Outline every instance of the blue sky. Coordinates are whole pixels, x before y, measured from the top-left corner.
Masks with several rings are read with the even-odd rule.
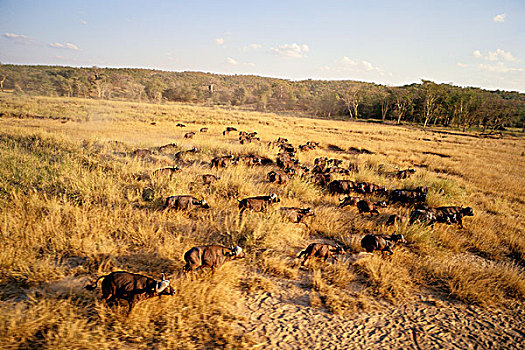
[[[525,91],[525,0],[454,0],[426,1],[422,0],[318,1],[269,0],[265,1],[163,1],[159,0],[141,1],[108,0],[104,1],[49,1],[0,0],[0,63],[153,68],[174,71],[199,71],[230,74],[251,74],[292,79],[345,79],[367,81],[391,85],[401,85],[426,79],[464,86],[479,86],[484,88]]]

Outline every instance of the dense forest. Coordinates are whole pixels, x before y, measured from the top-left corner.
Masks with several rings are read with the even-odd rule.
[[[0,65],[0,89],[17,93],[41,95],[156,102],[169,101],[241,106],[262,111],[295,111],[325,117],[389,120],[397,123],[408,122],[428,125],[451,126],[464,129],[477,128],[488,131],[501,130],[507,127],[517,127],[525,129],[525,94],[505,91],[490,91],[469,87],[461,87],[424,80],[419,84],[394,87],[355,81],[332,81],[312,80],[294,81],[248,75],[225,75],[197,72],[172,72],[142,69],[82,68],[46,66]]]

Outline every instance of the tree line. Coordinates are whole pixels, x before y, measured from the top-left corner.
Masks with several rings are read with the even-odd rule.
[[[424,80],[420,83],[396,87],[353,81],[334,81],[312,80],[293,81],[249,75],[225,75],[197,72],[171,72],[145,69],[81,68],[50,66],[0,65],[0,89],[26,94],[153,102],[172,101],[224,105],[243,106],[261,111],[293,111],[331,118],[376,119],[398,123],[409,122],[423,125],[452,126],[466,130],[474,127],[490,131],[511,127],[525,128],[525,94],[505,91],[491,91],[470,87],[461,87]]]

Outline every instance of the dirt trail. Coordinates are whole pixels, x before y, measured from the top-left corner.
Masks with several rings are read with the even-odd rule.
[[[340,316],[309,306],[309,290],[289,281],[280,281],[283,285],[274,293],[263,293],[248,297],[247,304],[250,312],[247,316],[246,331],[251,332],[260,342],[253,348],[264,349],[445,349],[521,349],[525,340],[525,309],[523,304],[518,304],[506,311],[485,309],[447,301],[437,301],[433,296],[421,294],[417,295],[414,300],[399,306],[385,305],[375,311],[361,311],[349,316]]]

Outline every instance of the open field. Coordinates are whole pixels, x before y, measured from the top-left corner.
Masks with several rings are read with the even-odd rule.
[[[0,93],[0,343],[3,348],[96,349],[311,348],[406,348],[519,348],[525,333],[525,176],[525,138],[506,136],[501,139],[479,138],[472,134],[456,134],[445,129],[425,130],[409,127],[322,119],[183,104],[153,104],[66,98],[29,97]],[[373,217],[359,214],[356,208],[339,208],[339,198],[306,179],[295,178],[285,185],[269,184],[265,176],[275,166],[210,168],[210,160],[217,155],[255,154],[275,159],[278,149],[267,144],[283,136],[296,146],[310,140],[321,143],[317,150],[296,153],[301,163],[311,167],[316,157],[327,156],[358,164],[359,171],[339,178],[373,182],[391,189],[429,186],[427,202],[430,206],[459,205],[474,207],[475,216],[464,218],[464,226],[437,224],[431,227],[403,222],[389,228],[383,225],[390,213],[408,217],[411,208],[392,204]],[[100,291],[90,292],[83,288],[91,279],[120,269],[159,278],[162,272],[170,276],[176,294],[140,302],[127,317],[125,304],[110,309],[100,298]],[[217,270],[185,277],[182,271],[184,251],[201,244],[241,245],[249,257],[228,263]],[[294,257],[311,242],[338,243],[350,253],[338,262],[316,263],[301,270]],[[365,233],[403,233],[407,240],[389,257],[361,253],[360,241]],[[212,208],[189,213],[161,210],[166,196],[187,194],[206,199]],[[245,213],[240,219],[237,199],[272,192],[278,194],[282,201],[264,213]],[[306,225],[290,223],[278,214],[278,206],[312,207],[316,214]],[[221,135],[226,126],[259,133],[262,142],[240,145],[237,134]],[[401,181],[385,175],[397,167],[418,169],[413,177]],[[152,176],[154,169],[177,165],[183,170],[171,179]],[[200,174],[216,173],[221,179],[208,187],[202,184]],[[172,153],[194,147],[200,151],[176,161]],[[131,156],[137,148],[152,148],[153,154],[143,159]],[[337,151],[331,144],[347,151],[351,147],[369,150],[371,154],[353,154]],[[173,152],[160,154],[155,147],[176,142]],[[143,189],[153,189],[153,199],[143,199]],[[182,137],[187,131],[197,131],[193,140]],[[208,133],[199,133],[201,127],[208,127]]]

